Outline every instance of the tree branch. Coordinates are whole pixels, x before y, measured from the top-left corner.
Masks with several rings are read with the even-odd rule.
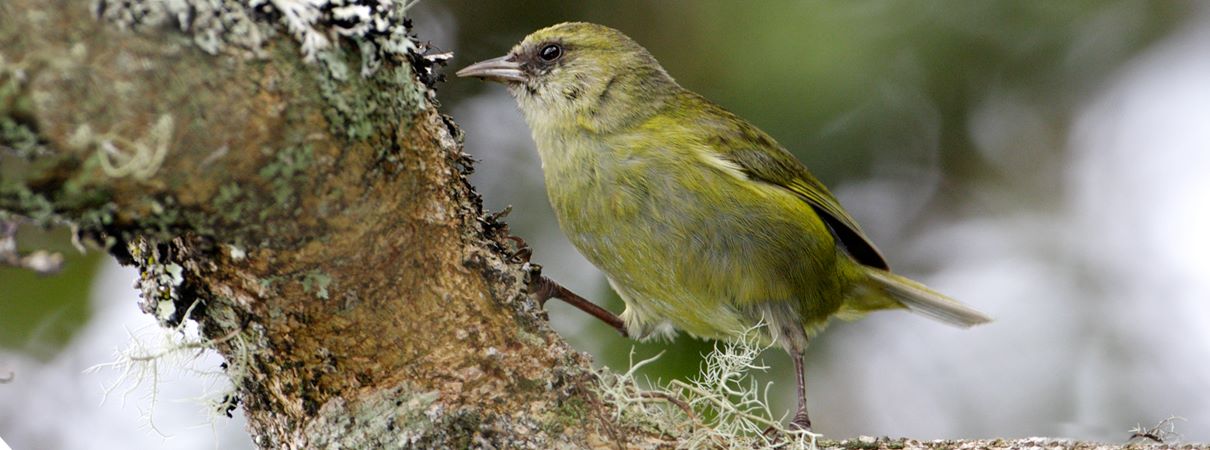
[[[631,418],[598,392],[600,381],[587,360],[552,332],[526,288],[542,279],[511,254],[507,227],[485,213],[465,177],[472,167],[461,151],[459,129],[434,108],[431,66],[449,55],[430,55],[408,35],[402,4],[376,1],[351,6],[299,1],[136,1],[4,0],[0,7],[0,209],[41,226],[68,225],[124,263],[139,267],[143,309],[169,328],[195,319],[210,344],[223,355],[256,444],[264,448],[585,448],[646,448],[679,446],[677,425]],[[869,439],[820,443],[838,448],[1102,448],[1068,441],[893,441]],[[694,424],[694,410],[672,394],[644,393],[640,403],[669,402]],[[0,254],[25,265],[5,227]]]
[[[143,309],[169,327],[192,318],[225,358],[257,444],[265,448],[466,447],[480,441],[500,447],[580,446],[640,434],[609,422],[593,392],[595,379],[587,358],[571,349],[547,327],[540,308],[526,295],[527,273],[505,257],[507,227],[486,217],[465,178],[471,164],[461,152],[457,127],[436,111],[427,84],[434,59],[406,35],[401,10],[372,9],[367,13],[385,21],[334,20],[338,11],[304,2],[267,2],[256,9],[231,0],[215,11],[196,1],[191,11],[172,11],[172,2],[108,2],[9,0],[0,4],[0,105],[3,176],[0,180],[0,209],[25,216],[38,225],[70,224],[125,263],[139,266]]]

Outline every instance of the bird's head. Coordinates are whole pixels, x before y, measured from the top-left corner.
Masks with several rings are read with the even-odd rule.
[[[648,51],[617,30],[596,24],[575,22],[559,24],[533,32],[515,46],[507,55],[473,64],[456,72],[459,77],[475,77],[503,83],[515,98],[532,126],[576,122],[582,127],[599,129],[617,126],[633,117],[635,112],[652,109],[668,94],[679,88]]]

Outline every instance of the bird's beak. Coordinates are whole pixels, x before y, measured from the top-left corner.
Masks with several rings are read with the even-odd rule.
[[[521,69],[520,64],[513,61],[511,56],[504,56],[476,63],[459,70],[456,75],[460,77],[476,77],[488,80],[507,83],[512,82],[521,83],[526,81],[525,73]]]

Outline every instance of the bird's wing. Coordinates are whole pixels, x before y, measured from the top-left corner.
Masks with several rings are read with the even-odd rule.
[[[889,266],[884,257],[854,220],[820,181],[815,178],[796,158],[777,144],[763,132],[720,108],[718,112],[734,119],[715,122],[726,126],[708,127],[707,135],[708,151],[717,151],[715,157],[732,165],[750,179],[773,185],[792,191],[808,203],[828,226],[835,238],[856,261],[867,266],[889,270]]]

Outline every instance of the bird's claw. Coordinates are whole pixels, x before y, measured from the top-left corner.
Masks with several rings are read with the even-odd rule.
[[[507,255],[510,262],[519,263],[528,262],[532,256],[533,252],[532,250],[523,239],[517,236],[511,236],[511,235],[506,238],[513,241],[515,249]]]

